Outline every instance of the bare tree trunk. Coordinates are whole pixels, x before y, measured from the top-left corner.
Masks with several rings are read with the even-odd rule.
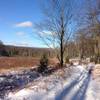
[[[97,63],[99,63],[99,44],[97,39],[96,45],[97,53],[96,57],[97,59]]]
[[[62,14],[61,16],[61,31],[62,29],[61,34],[61,38],[60,43],[61,41],[60,48],[60,54],[61,52],[60,56],[61,60],[60,63],[62,67],[63,65],[63,61],[64,49],[63,42],[65,30],[64,32],[64,19]]]
[[[62,67],[63,65],[63,38],[61,38],[61,42],[60,49],[60,59],[61,57],[60,63]]]

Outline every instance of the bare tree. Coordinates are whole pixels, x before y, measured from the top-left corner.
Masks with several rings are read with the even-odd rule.
[[[88,27],[84,27],[86,28],[83,28],[79,30],[78,31],[76,34],[76,38],[77,48],[79,52],[79,56],[80,58],[87,57],[94,56],[94,48],[95,42],[91,35],[90,31]]]
[[[95,54],[97,57],[97,61],[100,55],[100,17],[99,19],[100,13],[100,0],[95,0],[95,2],[91,0],[88,0],[89,4],[88,9],[88,18],[90,26],[89,29],[94,41],[95,41],[95,46],[94,44],[95,50]]]
[[[60,62],[60,65],[63,66],[64,60],[64,56],[65,50],[67,46],[68,42],[72,35],[71,29],[70,29],[71,27],[70,26],[72,22],[73,18],[73,10],[74,6],[73,4],[73,0],[45,0],[48,2],[44,2],[44,5],[42,6],[43,14],[44,14],[44,18],[43,22],[40,23],[35,25],[35,28],[37,28],[39,32],[38,33],[38,34],[46,44],[47,45],[50,47],[51,47],[51,45],[54,47],[57,53],[57,56]]]

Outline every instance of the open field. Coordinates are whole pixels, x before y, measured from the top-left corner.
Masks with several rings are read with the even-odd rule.
[[[2,70],[9,69],[15,69],[24,68],[22,67],[27,68],[32,67],[36,65],[39,65],[39,62],[40,58],[28,57],[0,57],[0,73]],[[50,59],[49,63],[51,64],[55,64],[55,59],[51,58],[53,59]]]

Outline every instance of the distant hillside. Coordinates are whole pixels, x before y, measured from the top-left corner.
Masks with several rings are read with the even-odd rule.
[[[54,55],[53,49],[47,48],[42,48],[28,47],[14,46],[10,45],[6,45],[0,44],[0,56],[24,56],[35,57],[39,57],[45,53],[46,54],[50,57],[53,57]]]

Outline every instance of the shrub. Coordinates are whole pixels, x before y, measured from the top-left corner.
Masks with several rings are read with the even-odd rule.
[[[96,55],[95,58],[95,63],[100,63],[100,55]]]
[[[96,58],[95,57],[91,57],[90,60],[90,62],[95,62]]]
[[[43,54],[40,60],[40,64],[38,68],[38,72],[42,73],[47,71],[48,67],[48,58],[46,54]]]
[[[69,57],[66,57],[65,59],[65,63],[69,63]]]

